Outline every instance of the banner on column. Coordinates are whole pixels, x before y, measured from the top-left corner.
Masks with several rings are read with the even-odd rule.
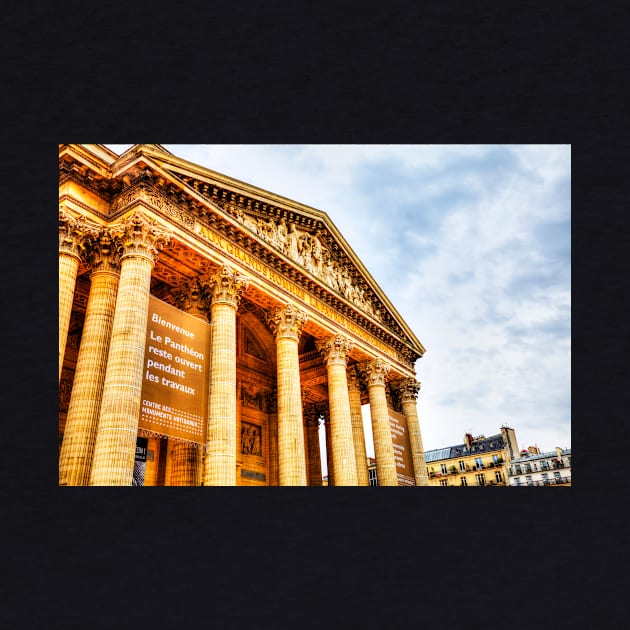
[[[132,486],[144,486],[146,467],[148,444],[148,438],[137,437],[136,444],[136,450],[132,483]]]
[[[388,409],[390,426],[394,451],[398,481],[398,485],[403,486],[416,485],[415,480],[408,429],[407,420],[404,414]]]
[[[208,372],[210,345],[210,325],[198,318],[184,312],[150,295],[148,321],[143,371],[142,400],[139,428],[162,435],[200,444],[205,443],[208,399]]]

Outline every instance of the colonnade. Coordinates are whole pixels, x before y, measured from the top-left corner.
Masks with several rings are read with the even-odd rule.
[[[144,354],[152,270],[160,249],[172,238],[166,229],[139,211],[114,225],[98,227],[60,213],[59,375],[61,373],[78,270],[82,258],[91,267],[90,290],[59,460],[59,485],[131,485],[140,412]],[[329,484],[339,486],[369,486],[361,407],[360,380],[367,382],[379,485],[398,486],[385,387],[389,366],[379,358],[348,368],[347,363],[354,344],[340,333],[316,342],[327,369],[328,407],[304,416],[300,378],[298,343],[307,317],[306,312],[290,303],[271,310],[266,321],[276,341],[277,391],[273,441],[277,442],[277,471],[270,462],[270,480],[284,486],[321,485],[321,465],[317,439],[320,415],[325,418]],[[236,345],[236,315],[241,296],[248,286],[247,278],[223,265],[204,288],[197,283],[181,287],[175,297],[179,307],[193,315],[210,321],[211,341],[207,435],[204,458],[196,447],[174,441],[169,447],[172,464],[171,475],[172,485],[236,486],[237,416]],[[419,384],[413,379],[405,379],[400,387],[403,411],[407,419],[416,485],[428,484],[416,405]]]

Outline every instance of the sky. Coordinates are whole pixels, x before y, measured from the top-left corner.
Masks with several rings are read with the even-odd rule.
[[[325,212],[426,349],[426,354],[414,364],[421,387],[417,402],[424,450],[461,444],[465,433],[488,436],[498,433],[502,424],[514,428],[520,449],[536,444],[543,452],[571,446],[571,145],[191,145],[162,144],[176,156]],[[363,406],[368,456],[374,455],[369,418],[369,406]],[[120,154],[132,145],[105,145]]]

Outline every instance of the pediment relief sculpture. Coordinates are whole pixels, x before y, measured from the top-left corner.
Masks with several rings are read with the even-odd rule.
[[[382,321],[380,310],[366,295],[366,287],[352,278],[350,266],[340,260],[324,242],[322,230],[318,229],[309,231],[298,228],[294,222],[288,223],[283,216],[277,221],[270,217],[266,219],[254,217],[243,212],[240,207],[236,207],[234,213],[238,221],[264,241],[281,252],[300,266],[320,279],[333,290],[341,294],[349,301],[379,321]]]

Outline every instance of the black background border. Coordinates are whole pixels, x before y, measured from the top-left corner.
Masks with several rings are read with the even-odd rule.
[[[628,394],[623,372],[627,305],[620,274],[627,224],[620,200],[628,132],[622,123],[628,106],[620,83],[628,74],[628,19],[622,3],[593,4],[533,2],[522,4],[476,2],[400,3],[375,8],[343,0],[333,5],[182,3],[161,10],[157,4],[135,3],[119,7],[45,2],[22,13],[15,3],[3,11],[3,150],[5,253],[9,265],[4,363],[5,423],[1,486],[6,521],[3,625],[108,628],[120,626],[193,624],[260,628],[462,626],[472,629],[501,624],[515,629],[541,623],[555,627],[625,627],[620,610],[628,579],[611,578],[614,561],[629,556],[620,514],[619,470],[597,464],[608,460]],[[56,248],[54,240],[58,142],[131,142],[173,143],[559,143],[572,145],[572,411],[575,485],[569,489],[476,490],[342,489],[314,491],[294,488],[254,489],[64,489],[57,487],[57,397],[55,345]]]

